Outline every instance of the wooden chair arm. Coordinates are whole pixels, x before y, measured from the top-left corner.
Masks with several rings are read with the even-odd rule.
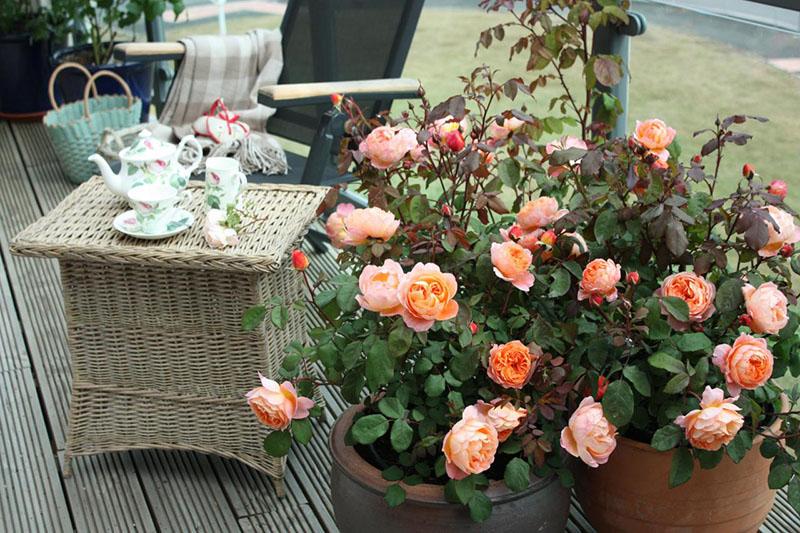
[[[162,61],[181,59],[185,53],[185,46],[179,42],[132,42],[117,44],[114,48],[114,56],[117,60],[130,62],[135,61],[139,62]]]
[[[418,80],[406,78],[395,78],[393,79],[383,79],[292,84],[280,84],[261,87],[258,95],[259,102],[270,107],[286,107],[330,102],[330,95],[336,93],[366,99],[396,99],[419,98],[420,84]]]

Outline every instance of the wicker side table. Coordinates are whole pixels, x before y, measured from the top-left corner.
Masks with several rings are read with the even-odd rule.
[[[257,372],[276,377],[287,344],[306,335],[305,314],[291,309],[288,325],[281,331],[266,322],[252,332],[241,331],[241,314],[251,306],[278,296],[293,301],[303,296],[300,278],[287,265],[289,251],[299,244],[326,193],[325,187],[273,185],[254,185],[245,192],[245,200],[261,221],[250,226],[238,246],[222,250],[209,249],[203,238],[203,190],[201,184],[191,183],[189,199],[180,206],[195,214],[195,226],[180,235],[162,241],[141,241],[119,234],[110,226],[114,216],[128,207],[96,177],[77,188],[50,213],[21,232],[12,242],[11,252],[22,255],[59,259],[73,375],[69,430],[65,454],[65,474],[69,473],[72,456],[144,448],[184,449],[210,453],[239,460],[272,476],[280,493],[286,460],[267,457],[260,444],[267,431],[250,412],[243,395],[257,383]]]

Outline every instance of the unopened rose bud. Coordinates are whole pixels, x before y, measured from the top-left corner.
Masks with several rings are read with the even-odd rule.
[[[478,331],[478,327],[476,323],[474,322],[470,322],[469,327],[470,330],[473,335],[475,335]]]
[[[787,257],[787,258],[792,256],[794,251],[793,245],[789,244],[786,244],[781,248],[780,253],[783,257]]]
[[[539,242],[548,246],[551,247],[555,245],[557,238],[556,233],[552,230],[547,230],[539,237]]]
[[[600,295],[595,294],[590,297],[590,301],[593,305],[598,306],[602,305],[603,301],[603,297]]]
[[[521,227],[519,225],[515,224],[510,227],[508,231],[509,236],[516,240],[520,239],[523,235],[523,231]]]
[[[629,271],[626,276],[626,280],[629,284],[636,285],[640,282],[640,276],[638,272],[636,271]]]
[[[651,163],[651,168],[656,169],[667,169],[668,167],[668,163],[659,158],[656,159],[656,160]]]
[[[628,139],[628,146],[630,149],[634,149],[636,147],[636,143],[634,139],[632,137]]]
[[[292,264],[295,269],[299,271],[305,271],[309,265],[309,259],[303,251],[299,250],[294,250],[291,255]]]
[[[781,180],[773,180],[768,187],[769,192],[774,195],[779,197],[783,200],[787,196],[788,190],[788,186],[785,181]]]
[[[441,206],[441,212],[442,216],[447,217],[453,216],[452,215],[452,211],[449,205],[445,204]]]
[[[739,323],[744,326],[750,327],[752,323],[752,317],[748,314],[743,314],[739,316]]]
[[[609,383],[606,377],[602,375],[598,377],[597,388],[597,396],[594,400],[599,400],[603,397],[606,392]]]
[[[754,168],[748,163],[744,164],[744,165],[742,169],[742,173],[744,177],[748,178],[752,178],[755,172],[754,173]]]
[[[445,139],[447,147],[451,150],[455,152],[459,152],[464,149],[465,143],[464,138],[460,131],[453,131],[448,133]]]
[[[702,162],[702,157],[698,154],[693,157],[692,160],[694,163],[698,164]]]
[[[485,165],[489,165],[493,162],[495,158],[495,154],[493,152],[489,152],[481,151],[481,155],[483,156],[483,161]]]
[[[338,107],[341,103],[343,99],[342,95],[338,93],[334,93],[330,95],[330,99],[333,106]]]

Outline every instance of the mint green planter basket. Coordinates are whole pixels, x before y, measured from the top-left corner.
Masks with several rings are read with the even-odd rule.
[[[125,81],[115,73],[104,70],[92,74],[80,64],[68,62],[58,66],[51,75],[49,86],[49,94],[53,109],[46,114],[43,121],[63,170],[71,182],[78,184],[87,181],[94,173],[94,166],[87,158],[97,151],[104,129],[118,130],[138,124],[142,105],[141,100],[133,97],[129,87]],[[59,107],[54,96],[54,85],[58,73],[66,68],[76,68],[82,71],[87,77],[83,101],[72,102]],[[117,80],[125,91],[125,95],[97,95],[94,80],[102,76],[109,76]],[[93,98],[89,98],[90,89],[94,94]]]

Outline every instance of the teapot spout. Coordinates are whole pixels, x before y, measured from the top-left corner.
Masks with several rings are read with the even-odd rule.
[[[98,154],[95,153],[87,159],[97,165],[106,184],[111,191],[119,195],[124,197],[127,191],[125,191],[122,185],[122,181],[121,176],[113,172],[110,166],[104,158]]]

